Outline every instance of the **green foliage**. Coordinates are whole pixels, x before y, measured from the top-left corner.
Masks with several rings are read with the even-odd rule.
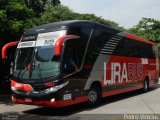
[[[46,10],[41,17],[42,24],[43,23],[49,23],[54,22],[67,20],[71,20],[75,18],[75,13],[69,9],[67,9],[69,8],[61,5],[58,6],[53,7],[51,6],[46,6]]]
[[[128,29],[128,31],[141,37],[148,40],[158,43],[160,43],[160,22],[159,20],[155,20],[150,18],[142,18],[137,25],[132,28]]]
[[[3,25],[5,24],[1,24],[5,22],[7,15],[6,16],[6,11],[4,10],[0,10],[0,21],[1,21],[0,25],[1,31],[3,31],[5,26]]]
[[[112,21],[103,19],[102,17],[98,17],[94,15],[96,14],[81,14],[80,17],[80,19],[86,20],[90,20],[95,22],[103,24],[110,27],[124,31],[125,29],[124,28],[119,26],[118,23],[116,23]]]
[[[29,19],[33,19],[35,15],[35,14],[32,9],[29,9],[25,4],[23,0],[0,0],[0,34],[1,32],[0,37],[2,41],[3,39],[3,42],[11,41],[19,39],[22,34],[23,34],[24,30],[24,26],[28,20]]]
[[[48,6],[47,5],[46,10],[41,17],[41,20],[43,24],[45,23],[49,23],[54,22],[68,20],[91,20],[96,22],[99,23],[115,28],[120,30],[124,30],[124,28],[119,26],[118,24],[112,21],[106,20],[100,17],[98,17],[93,14],[82,14],[76,13],[71,10],[68,7],[60,5],[59,6],[51,7],[53,6]]]
[[[38,14],[40,14],[44,12],[45,11],[45,7],[46,5],[55,6],[60,5],[61,2],[58,0],[25,0],[25,2],[28,7],[34,9],[32,10]]]

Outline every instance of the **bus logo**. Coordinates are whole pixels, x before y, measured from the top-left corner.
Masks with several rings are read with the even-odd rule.
[[[44,46],[49,45],[53,45],[54,43],[54,39],[50,40],[45,40],[44,45]]]
[[[111,68],[109,68],[110,72],[107,70],[106,69],[106,63],[104,63],[104,85],[110,84],[123,83],[130,81],[134,81],[143,80],[143,67],[142,63],[123,63],[121,64],[117,62],[112,62],[111,64]],[[107,73],[110,73],[111,71],[111,75],[110,79],[107,79]]]

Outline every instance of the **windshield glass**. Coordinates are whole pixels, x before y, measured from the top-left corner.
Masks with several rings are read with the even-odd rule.
[[[23,79],[40,79],[55,76],[59,74],[60,68],[60,57],[56,57],[54,54],[53,46],[46,46],[44,47],[38,47],[34,49],[35,48],[24,48],[18,49],[17,53],[17,57],[16,59],[13,74],[14,72],[14,76]]]
[[[42,36],[39,41],[37,37],[37,41],[35,43],[32,41],[26,42],[20,42],[22,43],[18,45],[16,54],[15,63],[14,61],[13,75],[18,78],[23,79],[35,79],[39,80],[50,77],[54,77],[60,74],[60,66],[61,56],[56,56],[53,47],[54,49],[54,42],[55,42],[57,38],[52,38],[52,40],[47,40],[46,36],[44,40],[43,40]],[[31,42],[35,44],[33,44],[31,46]],[[51,39],[51,37],[48,38]],[[48,36],[48,33],[47,34]]]

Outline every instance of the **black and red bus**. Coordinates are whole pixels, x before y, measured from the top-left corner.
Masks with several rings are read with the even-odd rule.
[[[33,28],[25,32],[20,41],[12,43],[10,44],[18,44],[15,56],[15,59],[13,69],[13,75],[11,83],[12,95],[12,101],[15,103],[44,106],[57,107],[61,107],[83,102],[88,102],[89,106],[94,106],[98,104],[102,97],[113,95],[138,89],[142,89],[146,92],[149,87],[157,84],[159,76],[159,69],[156,44],[152,42],[143,39],[134,35],[111,28],[104,25],[89,21],[79,20],[74,20],[70,21],[67,21],[47,24]],[[1,52],[5,58],[5,49]]]

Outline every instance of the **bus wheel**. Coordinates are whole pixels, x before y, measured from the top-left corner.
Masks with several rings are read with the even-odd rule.
[[[145,78],[143,85],[143,92],[147,92],[147,91],[149,87],[148,79],[147,81]]]
[[[101,90],[97,85],[93,85],[93,87],[92,85],[88,93],[88,106],[90,107],[94,107],[98,105],[100,103],[101,99]]]

